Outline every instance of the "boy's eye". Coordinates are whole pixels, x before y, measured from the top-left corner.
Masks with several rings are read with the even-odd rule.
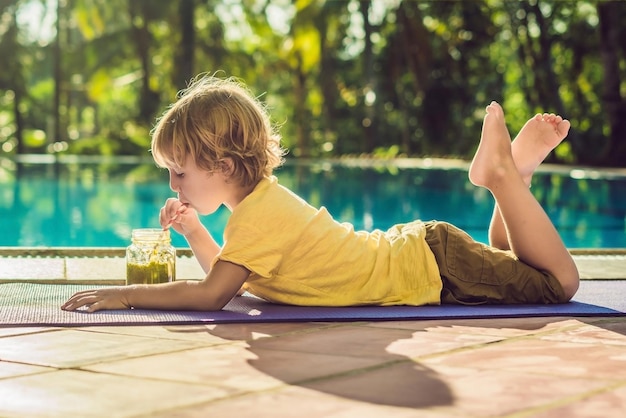
[[[175,169],[171,169],[170,167],[169,172],[170,170],[170,175],[172,175],[176,177],[180,178],[184,177],[184,173],[176,171]]]

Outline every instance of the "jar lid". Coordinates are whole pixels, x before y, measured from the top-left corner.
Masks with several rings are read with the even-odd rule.
[[[169,229],[151,228],[141,228],[137,229],[132,229],[132,241],[157,242],[159,241],[164,242],[170,242],[170,233]]]

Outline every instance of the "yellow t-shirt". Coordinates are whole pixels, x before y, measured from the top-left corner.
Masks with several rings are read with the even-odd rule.
[[[262,180],[256,187],[233,211],[224,231],[224,245],[214,261],[223,260],[244,266],[252,272],[243,288],[252,294],[272,302],[305,306],[407,305],[439,304],[442,284],[434,256],[424,239],[425,231],[423,223],[419,221],[394,226],[387,231],[355,231],[350,224],[336,222],[324,207],[316,209],[288,189],[278,184],[276,177],[272,176]]]

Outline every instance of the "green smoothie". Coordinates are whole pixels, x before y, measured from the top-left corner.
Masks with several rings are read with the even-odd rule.
[[[133,284],[152,284],[169,282],[175,280],[175,270],[173,265],[171,269],[171,277],[170,274],[170,267],[168,263],[160,263],[156,261],[152,261],[147,264],[141,264],[127,263],[127,278],[126,282],[128,285]]]

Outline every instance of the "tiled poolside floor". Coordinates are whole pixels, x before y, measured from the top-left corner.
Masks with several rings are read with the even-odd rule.
[[[236,324],[201,326],[139,326],[64,328],[0,328],[0,417],[348,417],[623,417],[626,412],[626,317],[550,318],[327,323]],[[122,258],[37,258],[0,256],[0,281],[117,282],[124,273]],[[577,255],[583,277],[626,279],[626,255]],[[179,260],[179,278],[193,278],[199,271],[191,258]]]

